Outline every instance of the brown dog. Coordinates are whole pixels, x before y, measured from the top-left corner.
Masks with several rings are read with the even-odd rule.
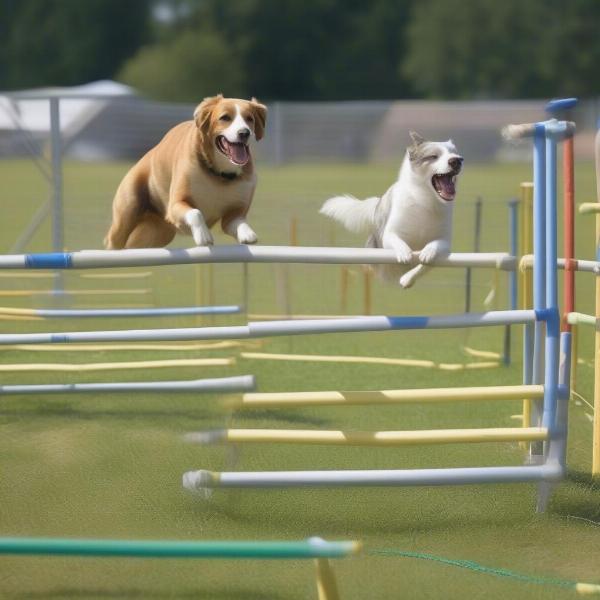
[[[220,220],[224,232],[236,238],[239,243],[250,244],[257,242],[257,236],[245,220],[253,197],[257,180],[248,144],[252,134],[258,141],[263,137],[266,120],[266,107],[255,100],[226,99],[219,95],[205,99],[194,111],[194,120],[177,125],[129,171],[119,186],[114,199],[112,224],[104,241],[106,249],[161,247],[170,243],[177,232],[191,234],[197,246],[213,244],[210,228]]]

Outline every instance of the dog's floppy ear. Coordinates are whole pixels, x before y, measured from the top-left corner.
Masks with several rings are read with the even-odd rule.
[[[409,135],[412,141],[414,146],[418,146],[426,141],[424,137],[412,130],[410,132],[409,130]]]
[[[264,131],[266,123],[267,109],[265,105],[261,103],[254,97],[251,98],[250,105],[254,114],[255,120],[255,137],[258,142],[264,135]]]
[[[194,121],[203,138],[207,135],[210,123],[210,117],[214,108],[223,97],[222,93],[215,96],[205,98],[196,108],[193,114]]]

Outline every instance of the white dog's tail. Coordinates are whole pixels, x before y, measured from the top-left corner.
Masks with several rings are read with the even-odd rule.
[[[340,223],[350,231],[356,233],[367,233],[372,231],[375,220],[375,213],[377,205],[379,201],[379,197],[372,197],[362,201],[350,195],[332,197],[327,200],[320,210],[320,213],[333,219]]]

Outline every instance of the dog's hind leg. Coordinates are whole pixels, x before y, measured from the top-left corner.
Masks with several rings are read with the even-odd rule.
[[[420,264],[410,270],[400,277],[399,282],[400,286],[406,289],[410,288],[415,282],[418,279],[426,273],[431,267],[423,264]]]
[[[105,247],[110,250],[123,249],[126,245],[129,237],[149,206],[149,193],[147,185],[147,172],[136,165],[125,177],[119,186],[115,195],[112,208],[112,222],[109,230],[104,240]]]
[[[146,248],[165,247],[172,241],[176,233],[176,228],[171,224],[165,221],[163,217],[153,212],[146,212],[141,217],[131,233],[128,237],[125,248]]]

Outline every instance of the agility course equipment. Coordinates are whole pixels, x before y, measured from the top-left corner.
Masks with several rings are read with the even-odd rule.
[[[593,438],[592,447],[592,476],[600,476],[600,334],[598,330],[598,318],[600,314],[600,250],[600,132],[596,136],[596,175],[598,203],[587,202],[579,205],[579,215],[596,215],[596,225],[595,260],[582,260],[574,257],[575,222],[574,178],[574,145],[572,137],[565,139],[563,151],[563,219],[564,257],[557,259],[557,268],[564,271],[563,300],[563,311],[561,321],[561,330],[571,333],[572,342],[570,389],[571,396],[584,402],[592,411]],[[578,326],[590,326],[595,328],[594,357],[594,396],[591,404],[578,392],[577,379],[579,361]],[[591,273],[596,276],[596,307],[595,316],[576,312],[575,277],[576,271]],[[522,282],[522,309],[531,306],[529,277],[528,273],[533,266],[533,256],[527,252],[521,260]],[[526,194],[522,199],[522,239],[527,240],[530,233],[531,208]],[[576,98],[549,102],[547,111],[553,113],[570,110],[576,106]],[[528,401],[524,403],[524,422],[528,422],[529,408]],[[531,348],[531,340],[526,342]],[[526,248],[527,241],[521,246]],[[523,355],[528,355],[527,348]]]
[[[140,309],[134,308],[94,309],[29,309],[5,307],[0,307],[0,315],[28,316],[42,319],[55,318],[103,318],[162,317],[197,315],[218,315],[237,314],[241,312],[240,306],[228,305],[230,306],[202,306]]]
[[[339,319],[288,320],[269,322],[251,322],[244,326],[118,331],[5,334],[0,337],[0,344],[95,342],[101,341],[235,339],[330,333],[500,326],[511,324],[525,324],[533,329],[533,370],[531,380],[524,383],[543,387],[543,398],[536,400],[533,422],[523,427],[490,434],[497,439],[516,441],[526,438],[540,448],[539,459],[532,464],[513,466],[415,469],[242,472],[213,473],[205,470],[187,472],[183,479],[185,488],[203,493],[212,487],[258,487],[380,485],[453,485],[510,482],[539,482],[538,509],[543,510],[548,498],[550,484],[561,479],[564,474],[570,349],[570,334],[566,331],[561,337],[562,366],[559,380],[559,319],[557,302],[556,251],[556,146],[558,141],[574,133],[574,124],[551,120],[541,123],[512,126],[507,130],[512,137],[534,137],[534,255],[534,308],[527,310],[490,311],[482,313],[424,316],[367,316]],[[0,256],[0,268],[65,269],[161,265],[200,262],[219,263],[242,262],[360,264],[395,263],[394,252],[378,249],[223,246],[182,250],[159,249],[114,251],[91,251],[34,255]],[[492,267],[510,271],[516,269],[516,258],[505,253],[477,254],[453,254],[436,262],[441,267]],[[477,441],[489,434],[478,430],[456,430],[455,434],[436,429],[430,434],[426,432],[397,432],[397,439],[430,442],[456,436],[462,441]],[[312,440],[320,444],[326,432],[311,432]]]
[[[0,554],[92,557],[151,558],[171,559],[175,558],[198,559],[302,560],[315,559],[317,596],[319,600],[339,600],[338,586],[329,559],[345,558],[360,552],[361,544],[355,541],[327,541],[320,538],[310,538],[304,541],[177,541],[84,539],[54,538],[0,537]]]
[[[7,395],[90,393],[129,393],[133,392],[156,393],[170,392],[181,393],[231,393],[245,391],[254,389],[255,383],[253,376],[241,376],[236,377],[179,381],[139,382],[111,383],[90,383],[31,385],[0,385],[0,396]]]
[[[547,122],[510,127],[507,131],[510,137],[534,137],[535,218],[534,223],[534,247],[536,259],[534,273],[534,311],[516,310],[491,312],[480,315],[456,315],[444,317],[365,317],[349,320],[267,323],[260,326],[250,323],[249,328],[252,335],[266,335],[372,330],[395,328],[461,327],[494,324],[522,323],[534,326],[534,351],[532,384],[544,386],[543,401],[536,412],[534,427],[526,426],[524,431],[544,440],[540,464],[508,467],[482,467],[435,469],[390,470],[228,472],[193,471],[184,474],[183,484],[187,489],[204,493],[212,487],[266,487],[360,485],[433,485],[531,481],[541,482],[538,498],[538,509],[542,511],[548,498],[550,484],[561,479],[564,474],[570,344],[570,335],[566,331],[561,337],[562,356],[561,376],[559,380],[559,322],[557,300],[556,255],[556,142],[574,133],[574,124],[551,120]],[[240,430],[227,430],[196,435],[196,441],[206,442],[241,437],[273,441],[275,437],[287,442],[320,443],[327,441],[344,444],[350,435],[345,432],[304,432]],[[445,440],[448,433],[443,431],[429,432],[396,432],[397,439],[419,441]],[[462,430],[456,434],[463,440],[475,441],[481,433]],[[359,441],[371,442],[378,434],[359,434]],[[517,439],[511,430],[505,438]]]

